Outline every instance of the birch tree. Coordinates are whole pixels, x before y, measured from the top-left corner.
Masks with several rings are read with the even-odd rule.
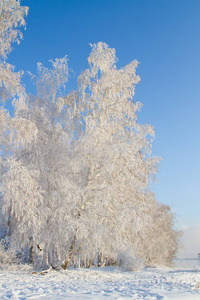
[[[20,5],[20,1],[14,0],[1,0],[0,7],[0,68],[0,97],[2,102],[4,102],[17,94],[22,93],[24,90],[20,82],[22,72],[14,72],[14,67],[10,64],[6,62],[7,55],[11,52],[12,48],[11,45],[15,42],[19,44],[23,36],[21,31],[17,28],[22,26],[25,27],[26,23],[24,18],[28,12],[28,7],[22,6]]]
[[[24,254],[27,248],[37,267],[67,267],[70,263],[85,266],[111,264],[116,264],[133,269],[139,260],[146,264],[170,264],[177,248],[177,234],[173,228],[173,216],[168,207],[157,202],[149,187],[157,172],[159,159],[150,155],[154,134],[153,126],[147,124],[143,125],[138,124],[137,115],[143,104],[133,100],[136,85],[140,79],[136,72],[137,60],[118,70],[115,51],[102,42],[92,45],[92,50],[88,59],[89,68],[82,72],[78,79],[78,90],[66,94],[65,86],[68,80],[68,62],[66,57],[52,61],[52,69],[45,68],[42,64],[38,64],[38,75],[33,77],[36,83],[37,95],[21,98],[15,102],[15,111],[14,122],[17,134],[13,134],[14,150],[7,163],[7,169],[3,177],[1,188],[4,211],[11,221],[11,244]],[[25,138],[23,122],[29,129]]]
[[[22,26],[25,27],[26,23],[24,17],[27,15],[28,9],[27,7],[20,6],[20,1],[12,0],[2,0],[0,4],[0,99],[1,103],[0,110],[0,131],[1,135],[0,139],[1,151],[1,160],[4,155],[5,149],[9,149],[9,141],[7,136],[10,117],[9,112],[4,109],[3,105],[7,99],[11,99],[15,96],[19,96],[23,97],[24,92],[24,87],[21,85],[20,80],[22,72],[14,72],[14,67],[6,62],[7,56],[12,49],[11,45],[15,42],[19,43],[23,36],[18,27]]]
[[[52,65],[51,69],[45,68],[42,64],[38,64],[38,74],[32,79],[35,80],[37,93],[36,97],[30,96],[23,106],[18,104],[15,113],[15,118],[29,124],[34,124],[36,136],[27,142],[21,142],[19,147],[16,146],[14,153],[9,159],[8,170],[2,180],[2,191],[4,202],[3,208],[6,213],[11,215],[11,219],[16,219],[15,226],[12,231],[11,239],[14,247],[22,251],[22,247],[31,249],[32,253],[32,257],[37,267],[60,266],[67,254],[74,236],[74,231],[77,226],[75,223],[76,219],[77,203],[79,195],[79,190],[74,173],[74,168],[72,163],[74,155],[73,150],[73,140],[79,127],[78,122],[76,105],[63,97],[65,85],[68,80],[68,69],[67,56],[62,59],[58,59],[51,61]],[[29,131],[30,136],[33,134]]]
[[[25,95],[25,91],[23,87],[20,82],[21,76],[23,72],[14,72],[14,67],[6,61],[8,55],[12,49],[12,44],[16,42],[19,44],[23,36],[21,32],[18,28],[26,26],[25,17],[28,11],[28,8],[20,5],[20,1],[12,0],[2,0],[0,3],[0,100],[1,104],[0,109],[0,166],[1,176],[6,170],[6,159],[9,153],[11,153],[13,149],[12,142],[12,138],[16,131],[16,127],[12,121],[12,119],[10,116],[9,111],[4,108],[5,101],[10,101],[14,99],[14,97],[19,100],[20,97],[22,102]],[[21,134],[23,130],[24,135],[25,133],[23,127],[21,127]]]
[[[115,50],[110,48],[105,43],[99,43],[92,45],[92,51],[88,59],[89,69],[85,70],[79,77],[79,85],[86,112],[85,123],[85,134],[82,145],[84,161],[88,170],[82,209],[90,211],[90,215],[95,216],[92,220],[93,233],[87,244],[87,252],[90,248],[93,256],[95,251],[105,253],[116,260],[119,254],[124,252],[128,249],[129,255],[133,257],[137,256],[146,261],[155,262],[156,258],[146,258],[145,253],[151,250],[151,241],[142,248],[139,242],[144,233],[153,230],[154,234],[154,240],[160,248],[165,247],[170,254],[166,255],[160,250],[159,263],[169,264],[177,248],[176,233],[172,228],[173,223],[170,212],[159,206],[149,191],[149,186],[157,171],[159,158],[151,157],[151,150],[154,133],[152,125],[140,125],[137,121],[137,113],[143,105],[133,100],[135,85],[141,80],[136,74],[137,60],[118,70],[116,66],[117,59],[115,55]],[[163,226],[168,229],[165,231],[166,241],[159,239],[160,233],[160,228],[154,220],[154,213],[162,215]],[[169,218],[169,223],[165,220]]]

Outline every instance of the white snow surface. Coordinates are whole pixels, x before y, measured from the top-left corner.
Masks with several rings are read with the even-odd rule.
[[[44,275],[38,274],[31,274],[32,269],[29,266],[25,267],[7,267],[7,268],[0,266],[0,299],[46,299],[50,300],[67,299],[73,299],[77,300],[84,299],[156,299],[170,299],[183,300],[187,299],[196,300],[200,300],[200,269],[191,270],[181,269],[148,268],[135,272],[127,272],[119,268],[110,267],[87,269],[72,269],[64,271],[52,271]]]

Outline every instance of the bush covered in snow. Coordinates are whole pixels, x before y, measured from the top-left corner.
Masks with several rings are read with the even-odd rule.
[[[0,242],[0,264],[11,264],[19,262],[18,257],[17,259],[16,251],[13,249],[7,247],[5,242],[6,241],[2,240]]]

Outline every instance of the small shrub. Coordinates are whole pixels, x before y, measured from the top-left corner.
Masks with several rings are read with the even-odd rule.
[[[14,249],[8,248],[7,248],[4,240],[1,240],[0,243],[0,264],[10,264],[17,263],[17,258],[16,251]]]
[[[144,266],[142,261],[141,258],[137,257],[131,253],[127,250],[123,250],[125,251],[120,252],[118,256],[117,263],[118,261],[118,266],[122,268],[127,271],[134,271],[140,269]]]

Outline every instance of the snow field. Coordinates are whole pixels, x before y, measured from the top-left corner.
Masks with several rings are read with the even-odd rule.
[[[121,269],[108,267],[104,268],[84,269],[75,269],[63,271],[50,271],[47,275],[31,274],[31,270],[27,266],[27,269],[17,270],[0,270],[0,299],[49,299],[47,300],[60,299],[124,299],[175,299],[177,300],[182,299],[195,300],[200,299],[200,271],[175,269],[152,269],[148,268],[144,270],[136,272],[126,272]]]

